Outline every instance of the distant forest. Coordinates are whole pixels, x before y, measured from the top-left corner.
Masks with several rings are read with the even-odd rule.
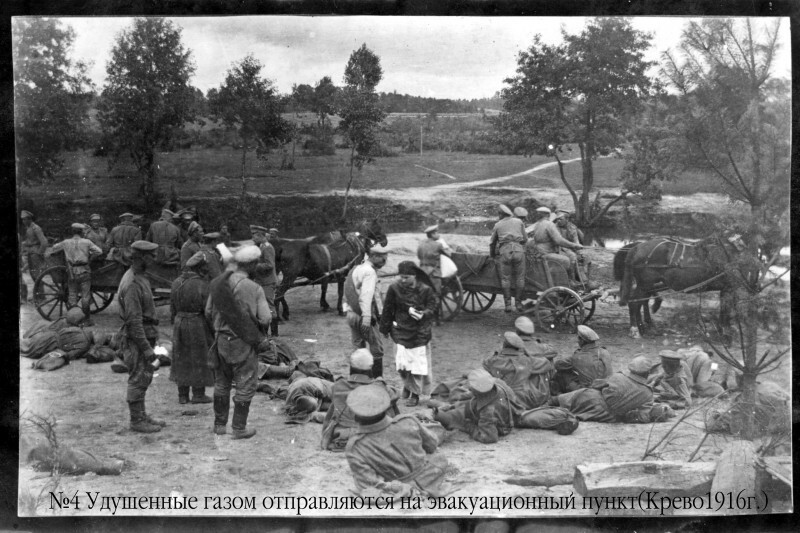
[[[396,92],[388,93],[380,92],[379,96],[380,102],[384,110],[388,113],[419,113],[426,114],[433,113],[437,114],[450,113],[480,113],[484,110],[502,110],[504,103],[497,92],[492,98],[487,98],[466,100],[462,99],[456,100],[414,96],[406,94],[400,94]],[[289,97],[285,98],[285,112],[300,112],[311,111],[308,106],[294,98]]]

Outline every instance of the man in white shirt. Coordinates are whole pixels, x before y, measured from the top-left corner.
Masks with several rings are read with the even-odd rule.
[[[382,305],[380,290],[378,288],[378,279],[377,272],[386,264],[388,249],[377,245],[370,249],[367,261],[353,268],[348,275],[344,287],[344,297],[343,308],[347,315],[353,345],[355,349],[368,347],[373,357],[372,378],[382,377],[384,351],[378,326]]]

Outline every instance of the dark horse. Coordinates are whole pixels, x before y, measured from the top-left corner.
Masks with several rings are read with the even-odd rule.
[[[619,305],[628,305],[632,337],[638,338],[645,325],[642,320],[642,307],[648,320],[647,301],[656,297],[653,312],[660,306],[659,292],[664,290],[683,291],[690,293],[720,291],[720,323],[725,331],[730,324],[733,290],[724,266],[730,264],[744,246],[739,235],[726,238],[715,235],[694,244],[689,244],[666,238],[658,238],[626,246],[615,254],[614,263],[615,277],[619,276],[620,262],[622,267]]]
[[[376,242],[383,246],[387,245],[387,238],[377,220],[361,222],[354,232],[333,231],[302,239],[288,239],[274,238],[270,240],[276,251],[276,271],[283,273],[283,278],[276,292],[276,306],[283,305],[282,317],[288,321],[289,310],[285,300],[285,293],[292,288],[297,277],[303,277],[308,280],[306,284],[321,284],[320,306],[324,311],[330,308],[326,298],[328,282],[336,281],[338,288],[337,310],[342,314],[343,285],[347,274],[351,268],[362,261],[364,256]]]

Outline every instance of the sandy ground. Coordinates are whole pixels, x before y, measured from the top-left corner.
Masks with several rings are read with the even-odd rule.
[[[259,504],[265,496],[347,496],[354,487],[344,455],[319,450],[320,424],[288,425],[283,422],[282,402],[257,393],[251,408],[249,424],[259,432],[253,439],[242,441],[212,434],[213,416],[212,405],[178,405],[176,385],[168,380],[168,369],[159,370],[148,393],[147,408],[150,413],[167,420],[169,425],[158,434],[146,435],[129,432],[125,395],[126,375],[112,373],[108,364],[88,365],[82,359],[52,373],[33,371],[28,359],[21,359],[20,385],[21,395],[20,412],[56,417],[60,445],[84,448],[97,456],[124,459],[126,467],[121,476],[62,476],[58,490],[67,494],[97,492],[104,496],[198,496],[253,496],[259,505],[255,511],[228,511],[227,514],[295,514],[291,511],[264,511]],[[517,430],[494,445],[472,442],[465,433],[447,433],[440,449],[453,466],[448,478],[455,488],[454,496],[568,496],[573,490],[572,485],[538,486],[532,478],[545,475],[568,478],[579,463],[640,460],[649,440],[656,442],[672,424],[634,425],[583,423],[573,435],[561,436],[549,431]],[[480,315],[462,314],[433,331],[433,373],[437,381],[467,373],[500,346],[501,333],[512,328],[516,314],[504,314],[499,298],[491,309]],[[333,312],[322,313],[318,308],[318,288],[300,287],[287,295],[294,316],[281,327],[281,338],[291,345],[302,360],[317,359],[337,376],[348,372],[349,332],[345,320]],[[618,370],[639,351],[654,356],[661,349],[682,347],[693,340],[667,329],[666,334],[635,341],[627,337],[627,312],[612,301],[600,302],[592,324],[611,354]],[[686,460],[702,437],[702,414],[698,414],[674,433],[668,445],[658,451],[661,459]],[[390,234],[389,242],[394,251],[384,272],[395,272],[397,262],[414,254],[418,234]],[[23,463],[20,468],[20,493],[36,495],[52,478]],[[487,237],[444,235],[451,245],[464,251],[481,251],[486,245]],[[43,516],[99,513],[86,509],[86,497],[81,509],[51,510],[47,491],[35,512]],[[111,332],[118,328],[116,303],[95,317],[96,328]],[[708,439],[699,453],[700,460],[713,460],[722,450],[727,438],[716,436]],[[565,353],[576,349],[575,336],[548,332],[544,339]],[[600,279],[611,285],[608,252],[590,250]],[[394,368],[393,347],[388,340],[384,377],[396,386],[401,382]],[[22,331],[40,319],[29,303],[22,306]],[[171,338],[167,307],[159,307],[161,338]],[[668,320],[678,304],[669,300],[657,317]],[[317,511],[317,515],[351,516],[357,512]],[[363,511],[367,514],[408,515],[408,511]],[[25,459],[29,445],[27,438],[22,441],[20,458]],[[33,438],[36,434],[22,426],[22,435]],[[414,515],[450,514],[422,510]],[[192,514],[226,514],[220,511],[198,511]],[[580,508],[568,514],[594,514]],[[329,293],[328,300],[333,306],[335,294]],[[540,513],[563,516],[561,511]],[[384,292],[390,279],[381,281]],[[511,510],[507,516],[522,516]],[[469,512],[451,511],[460,516]]]

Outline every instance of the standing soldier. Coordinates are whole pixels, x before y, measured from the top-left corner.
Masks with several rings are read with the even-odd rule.
[[[120,224],[114,227],[108,234],[106,242],[106,247],[109,251],[108,259],[117,261],[127,266],[131,265],[132,243],[142,239],[141,229],[133,223],[134,214],[127,212],[119,215]]]
[[[500,267],[500,279],[505,301],[505,312],[511,312],[511,293],[512,279],[515,289],[516,310],[521,312],[526,270],[525,264],[524,245],[527,241],[524,224],[519,218],[514,217],[512,212],[506,205],[499,205],[501,219],[494,226],[490,244],[490,256],[494,258],[499,257]]]
[[[451,256],[452,250],[440,238],[438,231],[438,225],[434,225],[425,229],[427,239],[419,244],[417,252],[418,258],[420,262],[420,268],[429,275],[429,276],[438,295],[441,291],[442,281],[440,263],[440,255],[444,255]]]
[[[253,275],[262,254],[258,247],[250,245],[237,250],[233,258],[238,268],[234,271],[226,271],[211,283],[210,294],[205,310],[206,317],[212,322],[216,334],[215,343],[210,353],[210,363],[216,372],[214,399],[214,434],[225,435],[229,415],[231,386],[235,383],[233,426],[233,439],[244,439],[252,437],[257,432],[246,427],[250,404],[256,391],[258,368],[256,350],[264,336],[271,319],[271,313],[262,288],[249,278]]]
[[[30,211],[24,210],[21,213],[21,218],[25,227],[25,237],[22,243],[23,256],[27,259],[28,268],[31,276],[34,281],[38,276],[44,264],[44,255],[48,245],[47,241],[40,226],[33,221],[34,216]]]
[[[74,222],[71,226],[73,236],[56,244],[52,249],[53,253],[63,251],[69,271],[68,278],[68,302],[70,306],[76,305],[78,290],[80,288],[80,304],[85,318],[83,324],[89,326],[93,325],[90,316],[91,288],[91,275],[90,262],[93,257],[102,256],[102,250],[90,240],[82,237],[85,230],[84,224]]]
[[[220,234],[219,239],[221,243],[225,244],[225,246],[230,247],[232,240],[228,225],[223,223],[220,227],[219,234]]]
[[[186,242],[189,237],[189,229],[193,221],[194,216],[191,211],[184,209],[175,214],[175,216],[179,221],[177,225],[181,233],[181,242]]]
[[[158,368],[157,357],[153,349],[158,337],[156,312],[149,281],[144,275],[149,265],[153,263],[157,246],[149,241],[137,240],[130,245],[130,257],[131,265],[120,281],[117,296],[120,315],[123,322],[120,339],[120,346],[129,374],[127,389],[127,400],[130,412],[130,429],[137,432],[150,433],[159,432],[167,423],[147,416],[145,405],[145,398],[147,390],[152,381],[154,371]]]
[[[201,250],[200,242],[204,234],[203,229],[197,222],[192,221],[188,227],[188,238],[181,248],[180,257],[180,263],[181,269],[183,269],[188,259]]]
[[[203,234],[203,241],[201,245],[201,250],[204,254],[207,264],[207,278],[212,279],[222,273],[223,267],[219,253],[216,247],[220,240],[221,235],[217,232]]]
[[[84,237],[91,241],[105,253],[107,252],[106,243],[108,235],[108,230],[101,225],[101,216],[98,214],[91,214],[90,219],[89,226],[85,233]]]
[[[189,259],[181,275],[173,282],[170,293],[173,327],[173,359],[170,369],[170,379],[178,385],[179,404],[189,403],[189,393],[190,387],[192,392],[191,404],[211,403],[212,399],[205,394],[205,387],[214,385],[214,376],[207,363],[208,348],[213,343],[213,337],[204,316],[204,311],[209,292],[207,279],[208,269],[205,253],[199,252]]]
[[[527,220],[528,214],[527,208],[526,210],[525,208],[520,206],[521,207],[518,207],[514,208],[513,213],[516,218],[520,219],[523,223],[524,225]]]
[[[179,262],[179,249],[183,243],[180,237],[180,230],[171,222],[175,214],[168,209],[163,209],[160,220],[153,222],[147,232],[146,239],[158,245],[158,249],[156,255],[156,264],[174,264]]]
[[[261,251],[262,255],[255,272],[254,281],[259,284],[262,288],[272,313],[271,328],[271,332],[273,336],[278,336],[278,328],[277,315],[275,305],[275,288],[277,283],[275,253],[275,249],[269,242],[267,237],[269,233],[267,228],[251,224],[250,229],[254,243]]]
[[[343,308],[346,313],[351,333],[351,338],[354,349],[364,348],[368,345],[373,360],[372,371],[372,377],[377,378],[383,375],[383,358],[384,350],[378,326],[382,310],[382,305],[377,273],[385,264],[387,259],[388,249],[379,245],[370,248],[367,261],[355,267],[348,273],[344,286],[344,297]]]

